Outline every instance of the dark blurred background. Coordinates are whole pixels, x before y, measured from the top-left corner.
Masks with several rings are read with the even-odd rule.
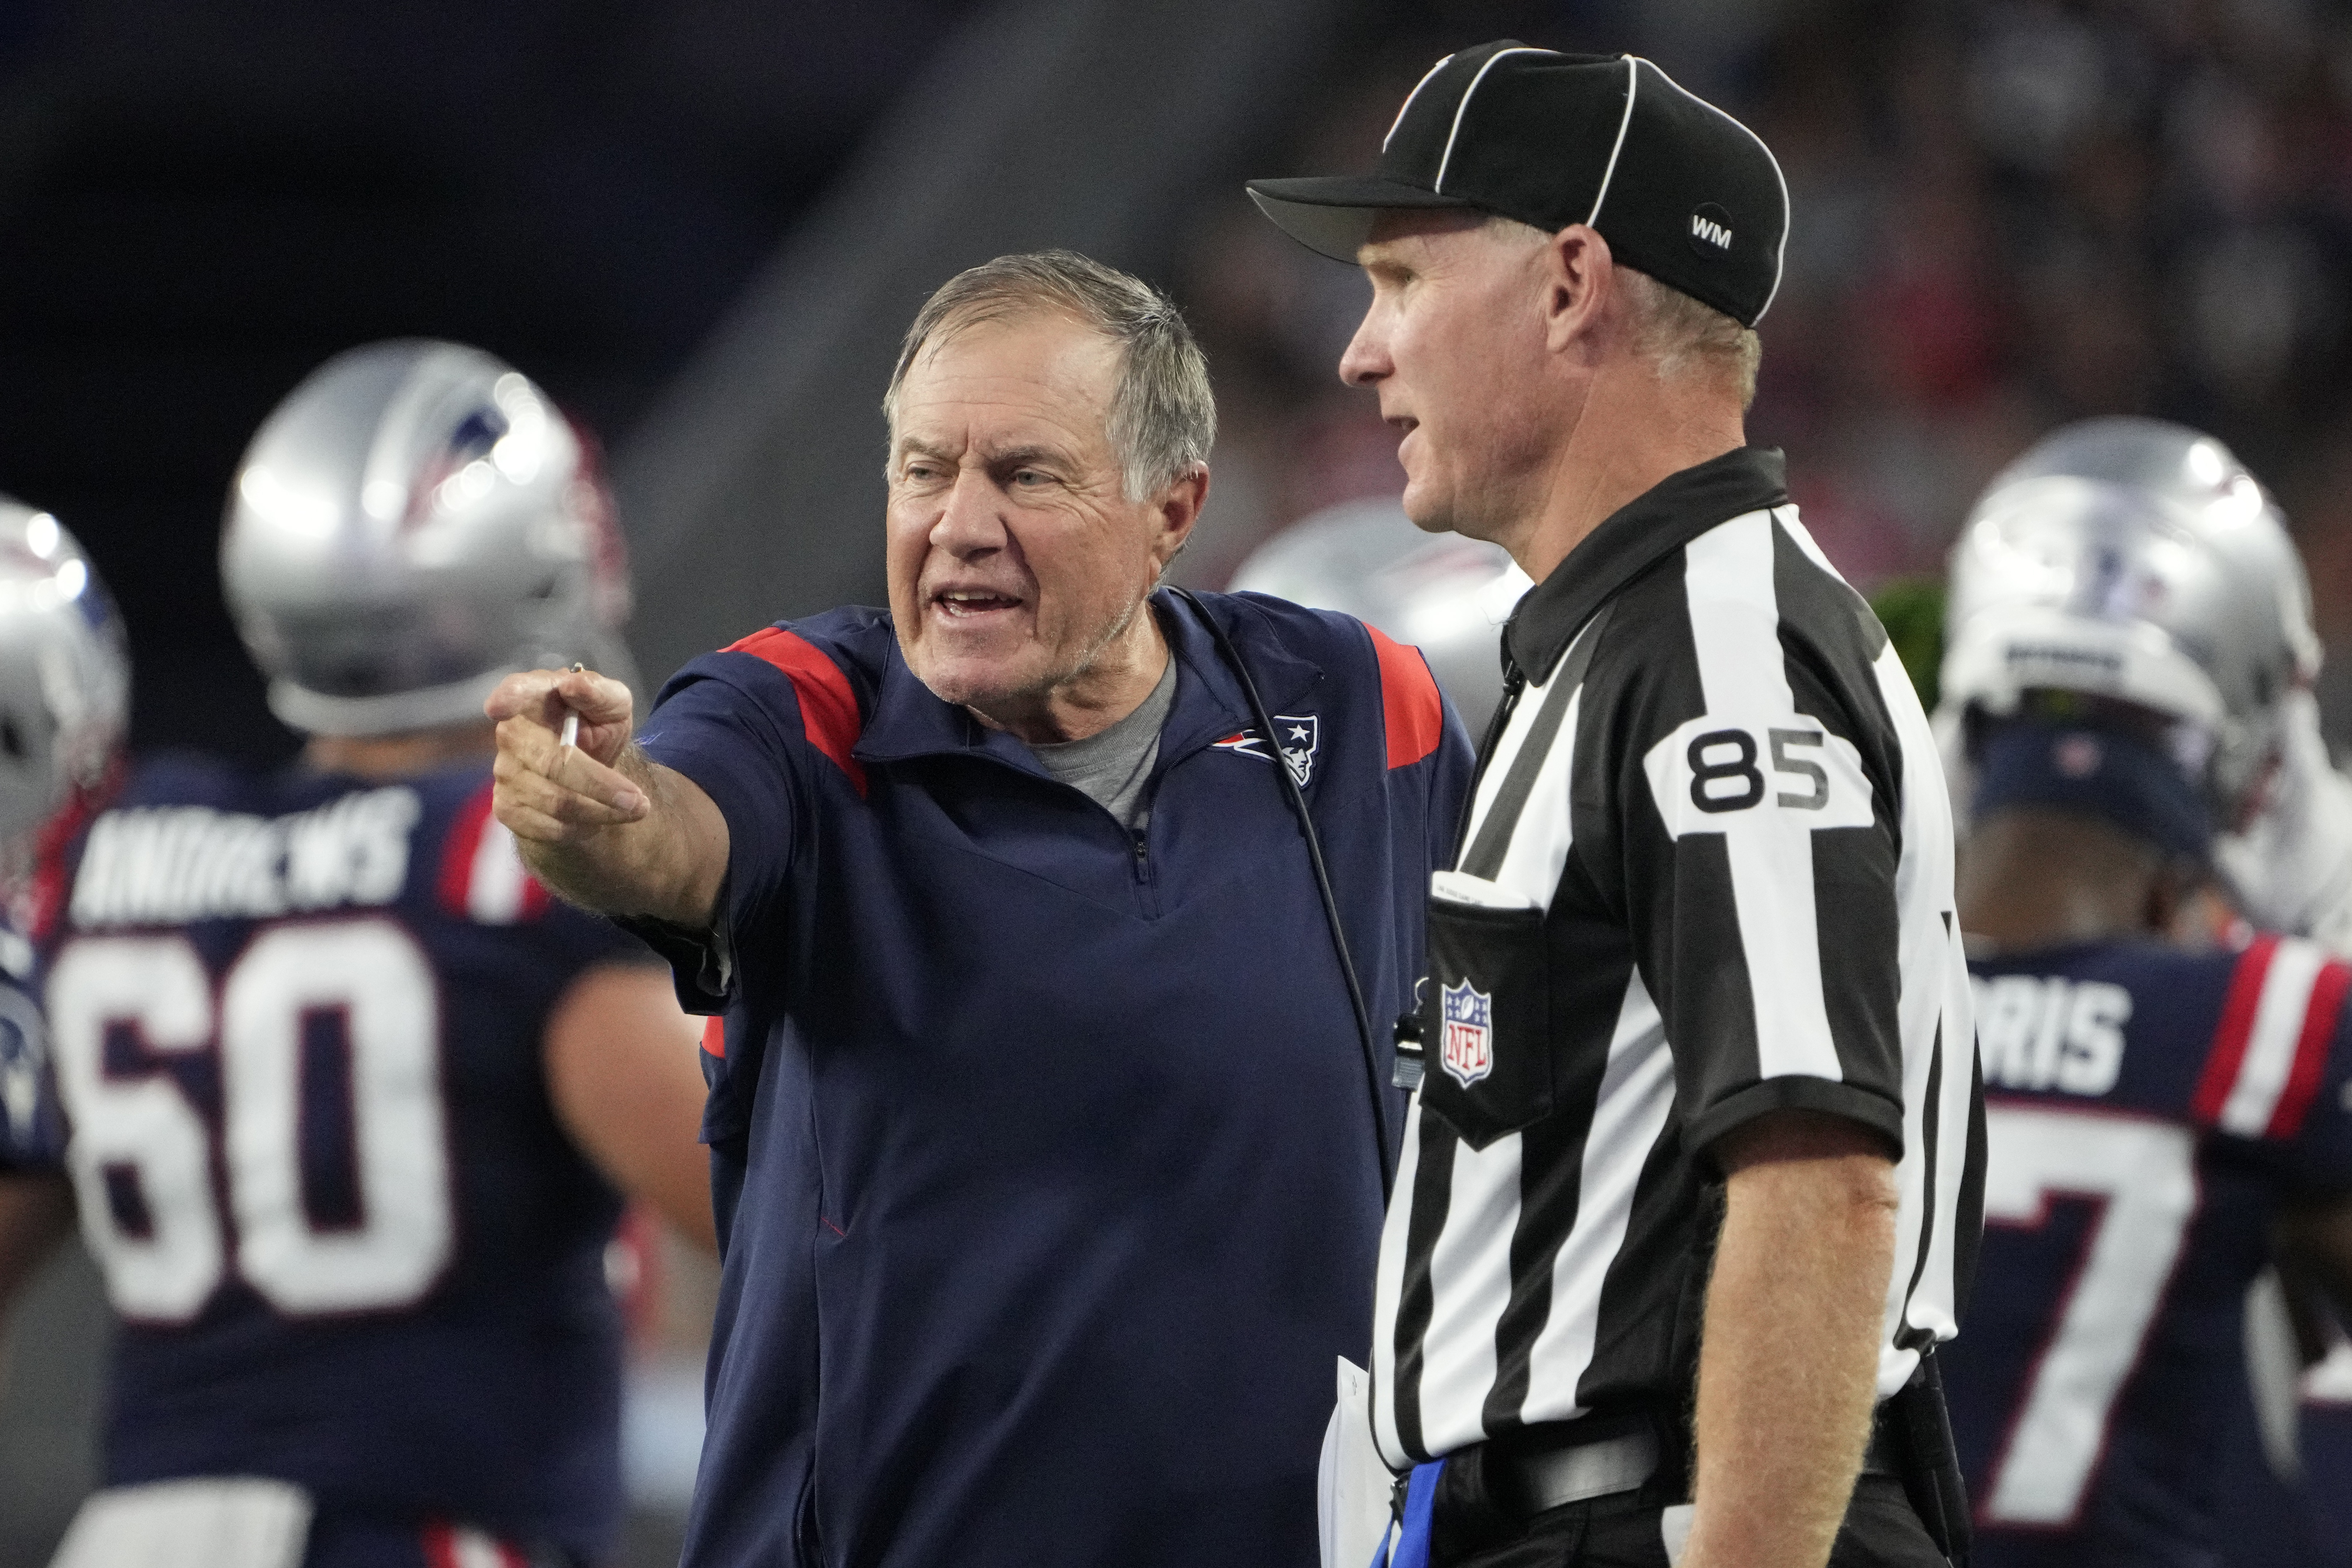
[[[1172,288],[1211,351],[1224,422],[1210,508],[1182,573],[1213,587],[1272,531],[1325,505],[1399,489],[1392,436],[1331,371],[1364,297],[1357,275],[1286,243],[1242,197],[1243,177],[1367,166],[1402,94],[1440,53],[1496,36],[1591,51],[1636,50],[1749,121],[1780,156],[1795,215],[1751,437],[1790,448],[1792,489],[1822,544],[1862,586],[1937,568],[1977,488],[2043,429],[2091,413],[2157,413],[2219,433],[2281,494],[2310,563],[2322,634],[2344,654],[2322,691],[2333,733],[2352,738],[2352,15],[2326,0],[861,0],[855,5],[599,0],[0,0],[0,489],[55,510],[82,537],[124,605],[137,660],[136,742],[288,755],[221,608],[213,563],[221,499],[242,444],[271,405],[327,354],[365,340],[421,333],[474,342],[523,367],[604,441],[639,569],[635,639],[649,677],[773,618],[880,595],[878,397],[898,332],[926,292],[955,269],[1004,250],[1066,243]],[[20,1321],[0,1415],[0,1566],[38,1562],[87,1475],[91,1356],[104,1326],[87,1277],[61,1269]],[[639,1401],[660,1441],[633,1561],[661,1562],[692,1414],[691,1350],[674,1350]]]

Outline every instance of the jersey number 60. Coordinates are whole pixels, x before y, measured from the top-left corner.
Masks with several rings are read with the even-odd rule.
[[[263,930],[226,971],[217,995],[196,950],[181,935],[81,938],[64,949],[46,989],[57,1072],[73,1132],[68,1152],[84,1223],[118,1310],[130,1319],[178,1323],[199,1314],[231,1267],[213,1175],[213,1140],[203,1117],[163,1063],[136,1060],[218,1050],[221,1186],[236,1226],[235,1272],[278,1310],[294,1316],[394,1308],[420,1299],[446,1268],[454,1239],[442,1096],[437,990],[428,961],[404,929],[383,919],[279,925]],[[304,1037],[322,1020],[347,1041],[357,1224],[320,1226],[311,1216],[303,1188]],[[136,1181],[135,1223],[118,1214],[116,1183]],[[109,1036],[128,1033],[135,1058],[109,1064]]]

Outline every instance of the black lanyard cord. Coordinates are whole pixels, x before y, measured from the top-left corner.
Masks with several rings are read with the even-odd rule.
[[[1393,1163],[1386,1132],[1384,1089],[1373,1033],[1317,832],[1300,786],[1281,747],[1274,721],[1228,633],[1192,592],[1178,586],[1169,590],[1192,607],[1206,626],[1223,660],[1237,678],[1287,800],[1298,822],[1353,1013],[1370,1099],[1383,1203],[1392,1194]]]

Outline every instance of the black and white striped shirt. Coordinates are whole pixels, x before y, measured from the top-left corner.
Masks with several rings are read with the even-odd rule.
[[[1953,1335],[1980,1224],[1981,1121],[1969,984],[1953,912],[1953,836],[1935,741],[1883,628],[1814,545],[1786,498],[1779,453],[1745,448],[1675,475],[1609,519],[1522,603],[1505,636],[1509,658],[1527,681],[1485,755],[1455,868],[1433,879],[1423,1085],[1414,1097],[1377,1271],[1374,1433],[1391,1465],[1423,1461],[1516,1426],[1633,1407],[1687,1409],[1719,1191],[1709,1146],[1751,1117],[1788,1107],[1829,1111],[1872,1128],[1899,1157],[1900,1213],[1878,1374],[1882,1397],[1909,1379],[1921,1345]]]

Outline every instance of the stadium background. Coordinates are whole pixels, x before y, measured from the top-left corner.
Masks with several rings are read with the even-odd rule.
[[[1467,0],[7,0],[0,5],[0,489],[56,510],[81,535],[124,605],[137,668],[136,742],[288,756],[220,605],[212,561],[224,486],[253,426],[309,367],[345,345],[408,333],[468,340],[517,363],[603,437],[637,567],[636,650],[649,678],[774,617],[880,595],[880,392],[899,331],[927,291],[954,269],[1006,250],[1070,244],[1173,289],[1210,350],[1223,417],[1211,505],[1179,575],[1213,587],[1265,536],[1325,505],[1398,490],[1392,433],[1330,371],[1363,300],[1359,278],[1283,242],[1240,195],[1242,178],[1369,163],[1395,103],[1437,54],[1484,37],[1643,54],[1753,123],[1782,160],[1795,217],[1750,437],[1790,448],[1794,493],[1828,552],[1865,588],[1937,569],[1973,493],[2004,461],[2053,425],[2093,413],[2158,413],[2219,433],[2281,494],[2311,569],[2321,632],[2336,652],[2321,695],[2333,739],[2352,737],[2352,13],[2325,0],[1593,0],[1544,5]],[[0,1568],[39,1563],[87,1480],[103,1312],[86,1264],[56,1268],[10,1333],[0,1408]],[[647,1327],[635,1425],[640,1510],[630,1562],[665,1562],[694,1438],[699,1273],[669,1259],[667,1321]]]

